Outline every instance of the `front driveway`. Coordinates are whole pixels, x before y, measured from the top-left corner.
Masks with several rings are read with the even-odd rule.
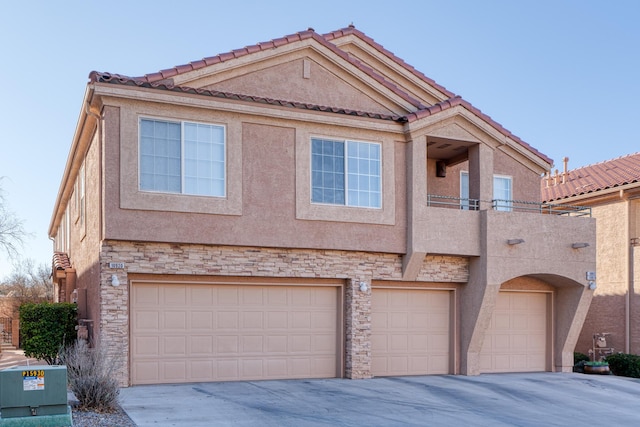
[[[453,376],[390,377],[365,380],[335,379],[204,383],[129,387],[121,390],[121,406],[138,426],[395,426],[537,426],[631,426],[640,425],[640,380],[619,377],[564,373],[533,373],[529,374],[487,374],[473,377]]]

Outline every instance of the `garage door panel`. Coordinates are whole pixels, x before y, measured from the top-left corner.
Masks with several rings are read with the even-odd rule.
[[[239,291],[237,288],[229,286],[223,286],[216,289],[217,297],[215,303],[220,306],[231,305],[237,306],[240,302]]]
[[[289,327],[293,329],[311,329],[311,316],[309,312],[291,312],[289,318]]]
[[[221,311],[217,313],[217,322],[216,329],[219,330],[229,329],[232,330],[237,330],[239,326],[239,318],[238,320],[239,315],[237,311]]]
[[[160,299],[160,289],[153,287],[137,287],[133,289],[132,296],[135,301],[137,306],[140,307],[148,306],[157,307],[159,303]]]
[[[204,330],[210,330],[214,328],[214,322],[213,313],[206,311],[192,311],[190,314],[191,330],[197,330],[199,329]]]
[[[137,336],[133,341],[133,348],[137,350],[133,357],[140,356],[158,356],[160,353],[160,338],[156,336]]]
[[[267,314],[267,323],[266,327],[269,329],[279,329],[286,330],[288,326],[288,312],[284,311],[269,311]]]
[[[246,354],[254,353],[257,354],[261,354],[265,352],[264,343],[264,337],[261,335],[257,336],[242,336],[242,342],[241,353]]]
[[[168,356],[183,356],[187,354],[186,341],[186,337],[182,336],[164,337],[163,343],[164,349],[164,354]]]
[[[133,315],[133,320],[137,325],[139,331],[143,331],[149,333],[156,332],[161,329],[160,324],[160,317],[159,313],[155,312],[139,312]]]
[[[206,287],[199,287],[191,290],[189,300],[190,306],[203,306],[205,307],[213,305],[215,302],[216,295],[213,289]]]
[[[187,327],[187,320],[186,322],[187,314],[185,311],[167,311],[163,313],[162,321],[162,325],[164,329],[177,330],[185,330]]]
[[[132,384],[228,380],[335,377],[337,372],[338,335],[338,286],[318,287],[168,284],[135,284],[132,288]],[[199,303],[206,300],[212,303],[208,306]],[[297,304],[306,301],[308,306]]]
[[[237,354],[239,349],[238,340],[238,336],[233,335],[231,336],[218,336],[216,342],[216,348],[214,352],[214,356],[217,354],[227,356],[231,354]]]
[[[192,336],[190,342],[190,354],[198,356],[207,355],[213,354],[214,348],[214,344],[213,337],[209,335],[205,335],[203,336]]]
[[[499,293],[489,327],[486,332],[480,355],[480,372],[529,372],[546,370],[547,350],[547,294],[531,292],[503,292]]]
[[[267,337],[266,353],[286,353],[288,348],[288,335],[272,335]]]
[[[172,287],[174,288],[164,288],[164,295],[161,296],[165,304],[175,305],[179,306],[183,306],[187,304],[187,294],[186,289],[182,288]]]
[[[374,376],[441,374],[449,373],[450,353],[450,311],[451,291],[445,291],[421,289],[374,289],[372,297],[372,372]]]
[[[256,312],[250,311],[248,312],[242,312],[242,326],[245,330],[248,329],[262,329],[264,322],[264,312]]]

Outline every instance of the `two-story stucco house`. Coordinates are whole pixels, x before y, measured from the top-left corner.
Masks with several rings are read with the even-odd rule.
[[[548,176],[542,182],[542,200],[563,204],[587,206],[591,208],[593,217],[597,219],[597,287],[575,350],[592,354],[595,359],[617,352],[640,354],[640,152],[571,170],[567,170],[567,158],[563,172]]]
[[[93,72],[90,76],[48,233],[55,240],[54,270],[59,298],[78,301],[80,315],[93,340],[124,359],[120,376],[122,385],[227,380],[336,377],[367,378],[374,376],[529,371],[566,371],[572,368],[574,347],[592,297],[585,274],[595,269],[595,221],[579,208],[559,211],[540,204],[539,176],[551,167],[551,160],[465,101],[423,75],[352,26],[322,36],[312,29],[140,77]],[[589,247],[576,249],[574,243],[590,243]]]

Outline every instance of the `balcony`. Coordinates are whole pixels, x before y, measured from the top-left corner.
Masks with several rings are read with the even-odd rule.
[[[421,253],[466,256],[479,256],[491,253],[508,253],[509,246],[506,242],[511,239],[524,239],[527,243],[527,251],[533,251],[530,255],[537,257],[566,257],[564,248],[570,248],[574,242],[588,242],[595,247],[593,222],[590,208],[510,200],[495,200],[487,201],[435,195],[428,195],[426,207],[419,210],[419,214],[414,216],[411,246],[412,251]]]
[[[477,211],[482,206],[490,207],[493,210],[507,212],[525,212],[565,216],[582,217],[591,217],[591,207],[586,207],[565,205],[522,201],[494,199],[490,201],[483,201],[476,199],[467,199],[449,196],[433,195],[429,194],[427,197],[427,206],[454,209]]]

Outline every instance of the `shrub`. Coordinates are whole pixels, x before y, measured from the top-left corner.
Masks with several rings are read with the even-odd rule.
[[[67,366],[67,372],[69,387],[79,402],[79,410],[93,410],[99,412],[111,412],[116,408],[119,394],[119,385],[115,375],[117,364],[98,348],[89,348],[85,340],[77,340],[75,344],[64,349],[60,355],[61,362]]]
[[[67,303],[48,303],[27,303],[20,306],[21,343],[26,356],[46,361],[49,365],[56,364],[60,348],[69,345],[74,342],[76,334],[77,309],[75,304]]]
[[[632,354],[618,353],[606,357],[606,363],[608,361],[611,372],[615,375],[636,378],[640,378],[640,356]]]
[[[583,353],[579,352],[574,352],[574,365],[576,365],[581,361],[586,362],[590,361],[590,357],[587,355]]]

